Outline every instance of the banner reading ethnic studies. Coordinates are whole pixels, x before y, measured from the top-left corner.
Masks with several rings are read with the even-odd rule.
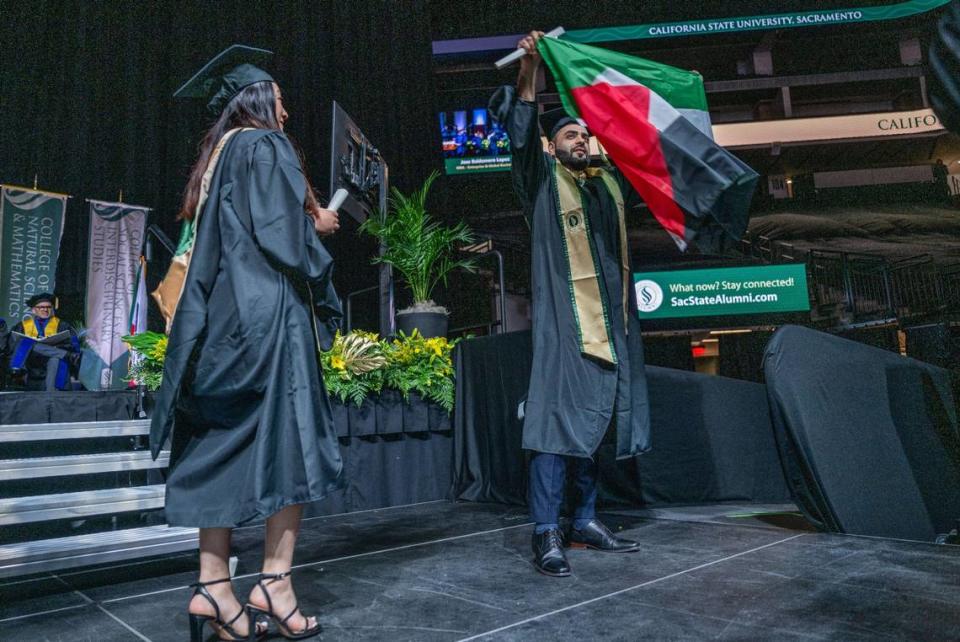
[[[638,316],[643,319],[774,313],[794,311],[806,311],[810,309],[805,264],[785,264],[779,265],[638,273],[634,274]]]
[[[80,380],[88,390],[120,389],[126,387],[125,377],[128,369],[129,348],[120,338],[130,332],[130,313],[135,300],[148,208],[116,203],[90,201],[90,230],[87,278],[86,321],[87,327],[86,344],[80,370]]]
[[[54,292],[57,261],[63,228],[67,196],[3,186],[0,192],[0,307],[0,317],[5,319],[9,327],[19,322],[27,312],[26,299],[38,293]]]

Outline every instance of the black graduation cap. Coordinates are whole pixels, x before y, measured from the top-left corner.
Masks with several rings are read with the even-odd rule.
[[[44,292],[45,293],[39,293],[26,300],[26,305],[31,308],[36,306],[42,302],[48,302],[56,308],[56,300],[53,294]]]
[[[552,140],[555,135],[564,127],[571,124],[578,124],[586,128],[586,124],[582,120],[569,116],[563,107],[558,107],[544,112],[539,115],[539,121],[542,130],[549,140]]]
[[[206,64],[174,93],[174,98],[205,98],[209,100],[207,107],[212,114],[220,114],[229,101],[247,86],[264,81],[273,81],[272,77],[257,65],[263,64],[269,61],[274,53],[270,51],[238,44],[234,44],[218,54]]]

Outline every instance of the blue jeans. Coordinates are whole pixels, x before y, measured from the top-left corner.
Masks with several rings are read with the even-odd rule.
[[[534,453],[529,472],[528,501],[531,517],[539,525],[558,525],[568,469],[574,477],[574,483],[578,496],[575,501],[573,516],[574,520],[589,520],[595,518],[595,509],[597,494],[597,465],[595,461],[587,458],[567,457],[546,453]]]

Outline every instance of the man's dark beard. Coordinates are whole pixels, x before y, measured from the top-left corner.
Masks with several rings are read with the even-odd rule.
[[[584,171],[589,165],[589,157],[585,155],[582,157],[575,156],[569,151],[556,148],[555,153],[557,160],[566,167],[574,171]]]

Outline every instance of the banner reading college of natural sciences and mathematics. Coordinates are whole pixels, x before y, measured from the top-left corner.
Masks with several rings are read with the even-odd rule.
[[[805,264],[776,265],[636,273],[634,276],[638,315],[642,319],[775,313],[810,310]]]
[[[5,319],[9,328],[19,322],[27,312],[26,299],[38,293],[54,291],[56,268],[64,222],[65,208],[68,196],[4,186],[0,192],[0,306],[0,317]]]
[[[80,370],[80,381],[89,391],[125,388],[129,353],[128,346],[120,339],[129,333],[130,313],[134,300],[148,208],[116,203],[90,201],[90,231],[87,275],[86,320],[87,327],[86,344]]]

